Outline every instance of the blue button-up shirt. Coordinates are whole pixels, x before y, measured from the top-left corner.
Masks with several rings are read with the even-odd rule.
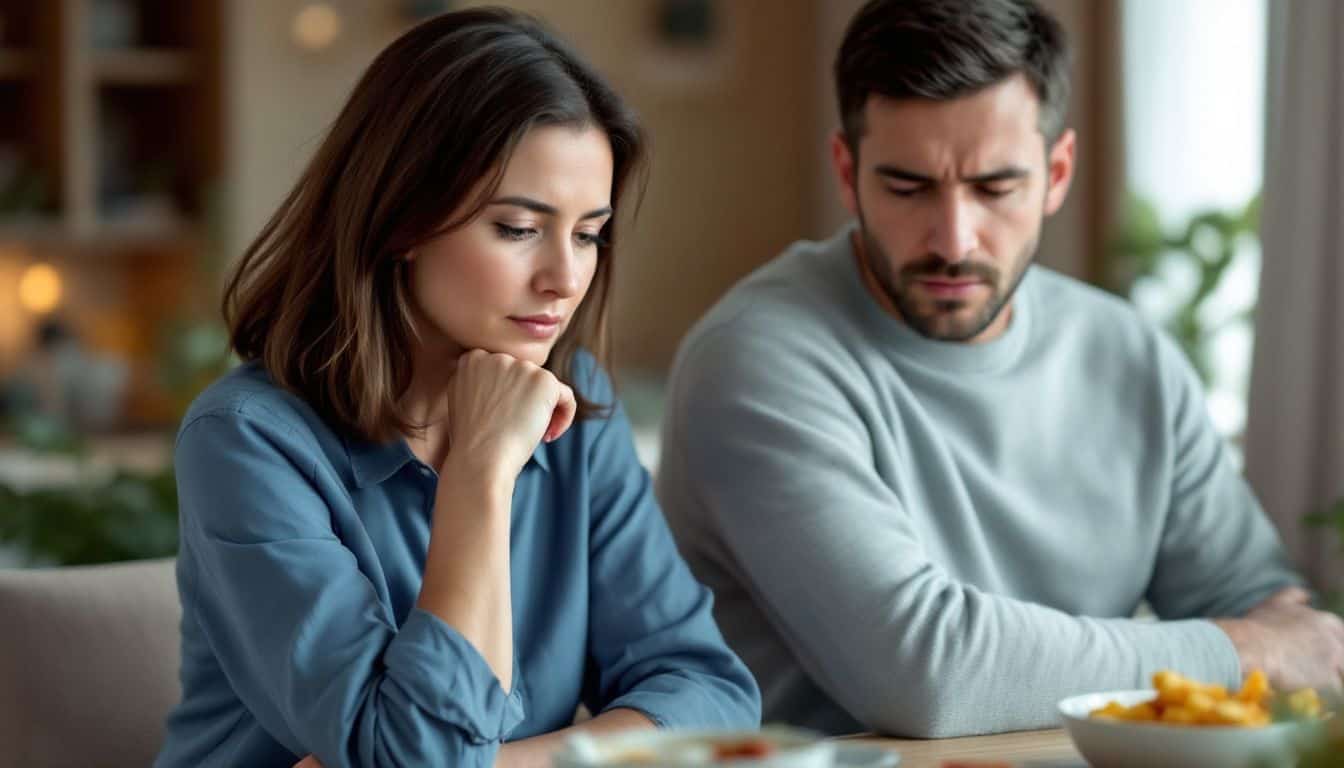
[[[538,448],[517,479],[512,505],[511,566],[515,648],[514,689],[506,694],[478,651],[455,628],[415,606],[422,581],[438,477],[401,442],[371,444],[333,431],[303,400],[275,386],[259,365],[245,364],[197,398],[180,428],[175,455],[182,535],[177,570],[182,606],[182,701],[171,714],[158,766],[287,766],[311,752],[328,768],[380,765],[489,766],[502,742],[550,732],[568,725],[580,701],[595,713],[618,707],[636,709],[663,727],[755,727],[759,721],[759,692],[747,669],[725,645],[711,617],[711,598],[680,559],[633,448],[629,425],[618,406],[610,417],[577,422],[561,439]],[[582,358],[579,390],[598,403],[613,401],[610,385],[588,356]]]

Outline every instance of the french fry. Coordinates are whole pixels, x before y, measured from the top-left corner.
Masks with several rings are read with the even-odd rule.
[[[1263,671],[1255,668],[1247,677],[1241,689],[1236,695],[1236,699],[1247,702],[1261,703],[1272,694],[1267,678]]]
[[[1171,706],[1164,709],[1160,716],[1160,722],[1185,725],[1193,725],[1199,723],[1199,715],[1195,712],[1183,706]]]
[[[1160,671],[1153,676],[1152,682],[1157,694],[1153,700],[1127,707],[1115,702],[1109,702],[1091,713],[1092,717],[1138,722],[1149,722],[1182,725],[1257,727],[1267,725],[1273,720],[1269,706],[1275,695],[1263,671],[1256,669],[1248,674],[1240,690],[1232,693],[1223,685],[1201,683],[1169,670]],[[1303,688],[1286,697],[1286,707],[1293,717],[1319,718],[1323,709],[1317,691]]]

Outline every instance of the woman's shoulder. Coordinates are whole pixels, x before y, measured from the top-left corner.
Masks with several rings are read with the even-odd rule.
[[[303,399],[275,384],[260,365],[247,362],[224,375],[196,398],[179,428],[173,458],[179,494],[179,514],[187,531],[236,543],[259,543],[310,537],[331,538],[332,502],[346,494],[351,483],[348,454],[342,439],[318,419]]]
[[[205,417],[223,417],[236,419],[263,418],[290,424],[300,421],[299,410],[307,407],[301,399],[275,384],[262,366],[254,360],[235,367],[211,384],[195,398],[184,416],[181,427],[182,432]]]
[[[340,439],[301,397],[276,384],[259,362],[253,361],[237,366],[205,389],[192,403],[182,421],[178,431],[179,445],[188,432],[194,435],[211,434],[221,436],[238,432],[280,438],[298,448],[326,453],[324,446],[340,445]]]

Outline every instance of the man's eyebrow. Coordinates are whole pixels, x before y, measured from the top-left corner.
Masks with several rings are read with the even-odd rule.
[[[969,177],[963,179],[964,182],[981,184],[1002,181],[1019,179],[1028,177],[1030,173],[1028,169],[1018,166],[1008,166],[989,172]]]
[[[894,180],[914,183],[927,184],[932,183],[936,180],[931,177],[926,176],[888,164],[879,164],[874,169],[877,174]]]
[[[983,184],[1029,177],[1030,172],[1028,169],[1018,166],[1009,166],[985,173],[963,178],[959,180],[964,183]],[[934,184],[937,180],[931,177],[888,164],[875,165],[875,172],[880,175],[893,180],[919,184]]]
[[[555,215],[559,212],[555,207],[540,201],[531,198],[519,196],[507,196],[491,200],[489,205],[510,205],[520,207],[546,215]],[[609,206],[605,206],[588,212],[579,217],[582,220],[597,218],[611,214],[613,209]]]

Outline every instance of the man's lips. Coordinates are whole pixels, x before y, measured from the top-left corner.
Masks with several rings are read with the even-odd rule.
[[[961,298],[971,295],[977,288],[988,287],[984,281],[976,279],[970,280],[955,280],[931,278],[920,278],[915,281],[922,289],[936,297],[943,298]]]

